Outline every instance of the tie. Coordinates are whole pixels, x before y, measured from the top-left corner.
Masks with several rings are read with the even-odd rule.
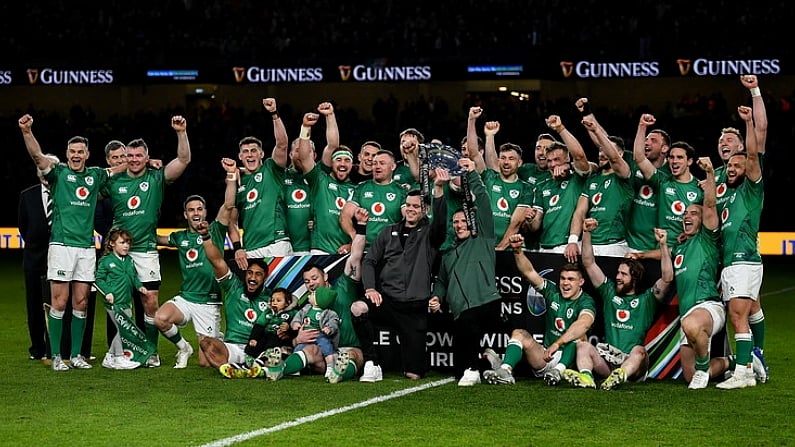
[[[46,206],[45,210],[45,214],[47,221],[48,227],[51,228],[52,224],[53,201],[49,190],[45,190]]]

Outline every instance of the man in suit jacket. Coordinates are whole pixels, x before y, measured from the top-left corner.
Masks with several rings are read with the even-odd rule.
[[[25,243],[23,253],[23,268],[25,280],[27,316],[27,321],[31,343],[29,350],[29,356],[31,360],[41,359],[49,356],[49,340],[47,334],[43,304],[49,302],[49,286],[46,280],[47,258],[50,231],[45,212],[46,194],[49,194],[46,181],[39,175],[40,183],[27,188],[20,193],[18,213],[18,225],[20,233]]]

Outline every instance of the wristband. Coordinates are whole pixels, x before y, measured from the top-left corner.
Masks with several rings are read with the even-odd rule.
[[[233,182],[237,180],[237,178],[236,173],[232,172],[227,172],[226,179],[226,181]]]
[[[359,235],[366,235],[366,228],[367,228],[366,224],[362,224],[358,222],[355,222],[354,226],[356,234]]]
[[[578,243],[579,239],[579,237],[578,236],[574,234],[570,234],[568,238],[568,242],[569,244],[574,243]]]
[[[269,111],[269,114],[272,116],[278,115],[278,110],[272,110],[274,111]]]
[[[235,251],[240,250],[242,249],[242,245],[240,241],[236,241],[232,243],[233,250]]]
[[[311,128],[303,125],[302,124],[301,129],[299,135],[299,139],[305,140],[309,140],[310,136]]]
[[[201,235],[202,241],[207,241],[211,239],[211,237],[209,233],[207,234],[205,234]]]
[[[582,106],[583,109],[581,113],[581,116],[584,117],[588,115],[592,114],[591,107],[589,102],[584,102]]]
[[[750,89],[751,96],[753,97],[757,97],[761,96],[761,92],[759,87],[754,87]]]

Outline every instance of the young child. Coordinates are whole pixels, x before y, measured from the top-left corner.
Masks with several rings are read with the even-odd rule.
[[[319,347],[327,365],[325,376],[327,380],[333,372],[333,366],[335,362],[335,355],[339,340],[340,317],[331,307],[335,301],[337,293],[331,289],[324,287],[318,287],[314,292],[310,292],[307,303],[299,310],[293,318],[290,325],[293,330],[306,329],[318,329],[318,335],[314,343]],[[295,347],[295,352],[301,351],[307,344],[302,342]]]
[[[251,366],[255,359],[259,358],[265,350],[276,347],[290,346],[295,333],[290,329],[290,323],[297,311],[293,306],[293,295],[282,287],[274,289],[271,293],[271,299],[267,311],[260,314],[252,329],[248,344],[244,350],[247,357],[247,366]]]
[[[132,298],[133,290],[137,290],[142,293],[148,292],[138,278],[132,260],[128,255],[132,242],[132,237],[129,231],[119,228],[112,228],[105,239],[103,255],[98,262],[95,285],[97,289],[105,298],[104,304],[107,312],[117,327],[117,332],[101,365],[106,368],[121,370],[137,368],[140,364],[125,357],[118,325],[115,318],[117,311],[123,311],[129,318],[132,314]]]

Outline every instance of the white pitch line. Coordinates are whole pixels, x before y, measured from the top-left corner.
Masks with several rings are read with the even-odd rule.
[[[768,292],[761,295],[764,297],[765,296],[775,295],[795,290],[795,287],[789,287],[781,289],[772,292]]]
[[[264,435],[272,433],[299,425],[367,406],[410,394],[430,388],[440,386],[454,381],[454,377],[450,377],[437,381],[431,382],[418,386],[393,392],[389,394],[375,397],[358,403],[329,410],[319,413],[302,417],[271,427],[267,427],[204,444],[199,447],[223,447]]]

